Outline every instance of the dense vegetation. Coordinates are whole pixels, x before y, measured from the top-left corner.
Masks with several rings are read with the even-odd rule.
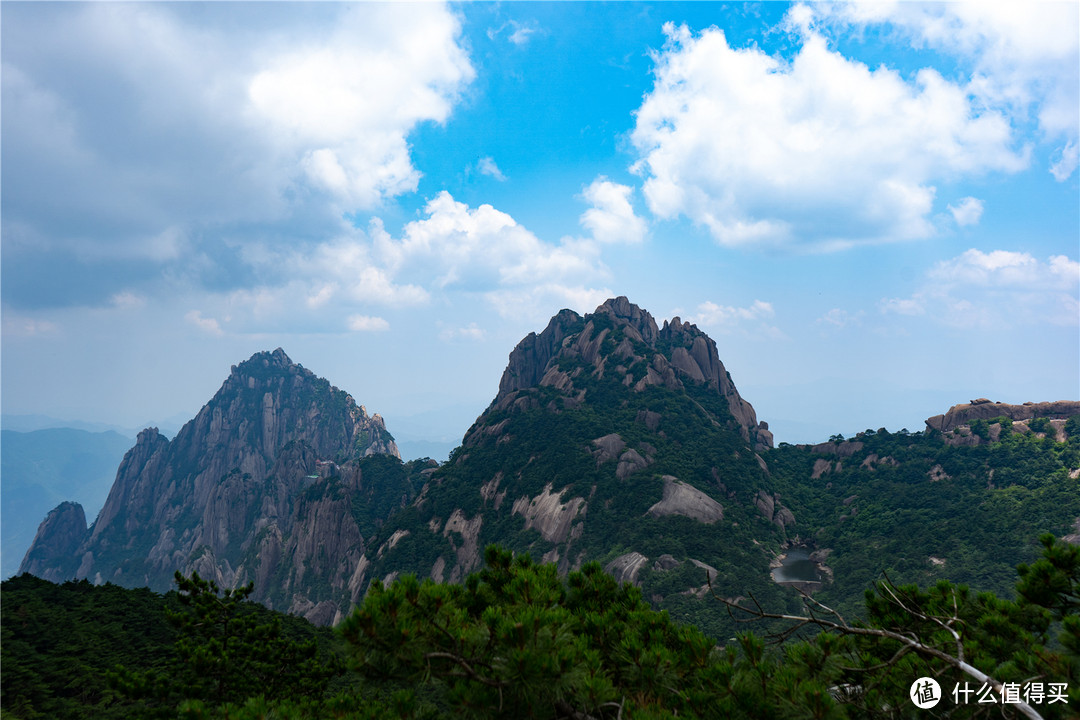
[[[4,718],[127,718],[163,714],[174,717],[178,701],[209,694],[203,685],[219,675],[194,662],[192,657],[213,647],[213,619],[208,611],[217,606],[219,621],[227,617],[233,626],[218,633],[237,636],[242,644],[258,643],[262,658],[277,645],[278,657],[289,658],[284,670],[292,678],[312,669],[304,664],[303,652],[321,658],[320,667],[341,674],[339,640],[329,628],[317,628],[302,619],[273,612],[256,603],[246,602],[244,592],[209,603],[210,585],[195,578],[183,580],[184,593],[157,594],[147,589],[128,589],[110,584],[96,586],[84,580],[57,585],[26,574],[2,583],[2,705]],[[238,701],[255,692],[251,686],[242,686],[228,698]],[[235,670],[256,679],[249,665],[237,663]],[[219,660],[237,659],[219,646],[215,649]]]
[[[722,644],[648,606],[635,586],[617,583],[594,562],[562,578],[554,568],[491,546],[486,553],[486,567],[460,584],[421,583],[409,575],[387,588],[376,582],[364,603],[339,629],[357,672],[346,687],[332,639],[292,619],[291,636],[282,629],[287,619],[244,601],[251,588],[223,592],[196,577],[177,577],[182,591],[161,597],[147,591],[74,583],[57,586],[26,576],[4,583],[3,712],[12,718],[160,717],[255,719],[360,718],[777,718],[909,717],[919,712],[905,698],[914,677],[937,677],[945,696],[928,717],[1017,716],[1066,718],[1080,702],[1080,549],[1044,536],[1042,558],[1020,569],[1019,600],[1005,600],[943,581],[927,590],[881,582],[867,595],[863,622],[852,625],[811,600],[801,614],[783,618],[789,632],[805,625],[828,630],[775,649],[748,632]],[[953,701],[950,690],[972,684],[999,699],[995,705]],[[1040,696],[1028,692],[1035,681],[1046,691]],[[751,607],[748,616],[776,613]],[[1015,702],[1000,702],[1015,687]]]
[[[1080,517],[1080,481],[1069,474],[1080,466],[1080,418],[1072,419],[1067,443],[1043,435],[1002,432],[1000,440],[967,447],[948,445],[937,432],[906,433],[868,430],[849,440],[842,458],[839,442],[815,452],[806,447],[782,446],[766,454],[777,490],[798,519],[799,543],[831,551],[826,562],[835,575],[818,596],[822,601],[852,611],[861,605],[861,591],[886,574],[893,582],[929,585],[945,578],[1012,598],[1015,566],[1035,561],[1041,549],[1032,536],[1047,531],[1061,538]],[[831,466],[817,478],[812,478],[815,462]]]
[[[860,609],[865,589],[881,578],[928,586],[946,578],[1011,599],[1016,565],[1035,561],[1040,549],[1034,538],[1047,531],[1062,538],[1080,516],[1080,481],[1070,475],[1080,464],[1080,421],[1071,421],[1066,443],[1041,433],[1000,432],[999,439],[972,446],[950,445],[940,433],[875,430],[815,447],[786,445],[760,454],[765,468],[728,424],[722,396],[688,382],[686,393],[656,386],[628,395],[620,382],[578,377],[590,402],[574,405],[549,386],[522,392],[534,405],[525,411],[488,410],[483,427],[500,429],[457,451],[436,474],[428,498],[390,519],[373,545],[383,545],[394,530],[407,529],[410,535],[380,557],[371,577],[383,577],[393,570],[428,576],[439,557],[452,561],[464,541],[458,534],[432,531],[456,511],[482,521],[479,546],[494,542],[537,559],[556,557],[563,572],[590,560],[604,564],[632,550],[649,558],[636,577],[645,599],[681,622],[692,622],[714,637],[731,637],[738,629],[724,608],[700,600],[703,572],[694,560],[717,569],[716,590],[729,598],[752,593],[770,607],[798,608],[797,594],[770,581],[769,564],[792,546],[820,552],[831,575],[815,596],[844,613]],[[561,543],[547,540],[511,509],[517,499],[538,497],[549,484],[565,504],[575,497],[587,499],[587,513],[575,518],[581,531]],[[707,527],[687,516],[649,517],[646,511],[662,497],[662,475],[675,476],[721,502],[724,519]],[[619,479],[615,461],[599,462],[592,439],[616,432],[628,447],[653,461],[646,468]],[[793,513],[795,523],[782,526],[766,518],[754,501],[764,491]],[[508,495],[499,508],[479,489],[499,477],[498,491]],[[675,569],[656,566],[656,560],[666,553],[681,562]],[[645,411],[661,417],[653,430],[639,419]]]

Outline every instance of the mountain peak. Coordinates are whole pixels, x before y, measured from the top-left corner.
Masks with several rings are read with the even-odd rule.
[[[772,447],[772,436],[764,423],[759,424],[753,407],[740,396],[719,357],[715,342],[693,324],[682,322],[677,316],[659,327],[649,312],[620,296],[604,301],[593,313],[582,316],[571,310],[561,310],[540,334],[530,333],[512,350],[491,409],[502,410],[531,403],[520,396],[533,388],[551,387],[564,396],[564,404],[576,405],[587,400],[589,379],[615,378],[630,392],[641,393],[654,384],[678,391],[690,383],[707,387],[723,396],[729,412],[745,440],[757,447]]]
[[[629,301],[624,295],[608,300],[598,306],[594,314],[607,314],[619,321],[623,321],[637,331],[645,342],[654,343],[658,335],[657,325],[650,313]]]
[[[305,371],[302,366],[292,361],[282,348],[278,347],[272,351],[262,351],[254,353],[249,359],[231,367],[231,375],[249,375],[263,373],[269,370],[292,370]]]
[[[87,530],[81,511],[63,505],[48,516],[24,564],[44,577],[51,573],[58,579],[77,577],[164,589],[170,586],[174,569],[195,570],[227,587],[246,578],[244,567],[273,571],[284,548],[279,542],[260,557],[254,534],[269,533],[279,540],[287,535],[303,491],[320,471],[381,454],[400,458],[396,445],[379,414],[371,416],[349,395],[291,360],[280,347],[271,352],[259,352],[234,367],[218,391],[170,442],[154,428],[144,429],[121,463],[109,496],[94,525]]]

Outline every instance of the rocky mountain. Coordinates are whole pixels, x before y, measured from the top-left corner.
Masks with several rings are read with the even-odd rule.
[[[447,463],[432,472],[416,501],[383,529],[376,554],[366,556],[365,582],[411,572],[440,581],[457,581],[480,566],[483,548],[492,541],[556,564],[564,572],[596,559],[619,579],[642,584],[650,598],[671,610],[703,591],[706,573],[722,573],[730,587],[757,587],[766,595],[777,590],[768,580],[772,554],[766,551],[799,536],[797,517],[776,491],[763,456],[774,443],[771,433],[736,387],[720,359],[715,342],[695,326],[676,318],[659,325],[648,312],[620,296],[583,316],[564,309],[539,333],[528,334],[511,353],[496,396]]]
[[[417,499],[388,522],[361,561],[362,585],[412,572],[439,581],[458,581],[480,566],[483,547],[492,541],[557,565],[562,573],[596,559],[617,579],[637,584],[652,603],[723,638],[738,629],[710,595],[710,587],[725,598],[752,595],[765,605],[780,609],[798,601],[790,587],[811,591],[837,607],[858,610],[866,587],[887,572],[895,581],[931,583],[946,576],[1009,594],[1016,564],[1035,559],[1039,532],[1069,533],[1080,516],[1080,403],[1025,406],[1028,419],[989,439],[1001,411],[953,428],[987,440],[961,447],[931,422],[924,433],[869,431],[843,441],[772,449],[772,436],[726,372],[715,343],[693,325],[675,318],[658,325],[648,312],[618,297],[584,316],[564,309],[540,332],[526,336],[511,353],[496,396],[446,464],[430,471]],[[804,558],[800,574],[787,574],[788,562]]]
[[[326,623],[354,599],[347,582],[365,548],[363,535],[398,505],[411,499],[411,481],[398,459],[396,446],[379,414],[371,416],[348,395],[291,360],[281,349],[257,354],[234,368],[220,389],[171,442],[154,428],[144,430],[124,457],[105,505],[93,525],[87,529],[81,506],[65,502],[46,517],[20,569],[50,580],[77,578],[164,590],[171,586],[174,570],[195,571],[227,588],[255,581],[257,600]],[[379,456],[393,458],[393,463],[379,462]]]
[[[866,588],[882,577],[928,585],[943,577],[1007,595],[1013,591],[1016,564],[1035,560],[1042,531],[1075,538],[1080,516],[1080,402],[1042,403],[1014,406],[977,401],[931,418],[923,432],[872,430],[818,445],[779,445],[724,369],[715,341],[678,317],[658,324],[648,312],[619,297],[583,316],[565,309],[513,348],[495,397],[445,463],[402,463],[381,420],[277,351],[259,354],[236,368],[217,394],[171,443],[152,429],[143,432],[122,463],[105,509],[88,530],[78,505],[59,506],[44,522],[22,568],[48,579],[79,577],[166,589],[175,569],[196,570],[227,588],[254,581],[256,600],[320,623],[333,623],[378,580],[387,582],[405,573],[456,583],[481,566],[484,547],[494,542],[567,571],[596,560],[617,579],[636,584],[651,603],[721,639],[738,629],[710,591],[729,598],[752,595],[765,607],[798,609],[797,587],[844,611],[858,611]]]

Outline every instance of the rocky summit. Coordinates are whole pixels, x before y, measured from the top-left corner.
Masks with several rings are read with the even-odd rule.
[[[152,427],[141,432],[134,447],[124,457],[103,510],[89,529],[78,504],[64,503],[47,516],[20,569],[54,581],[77,578],[164,590],[171,588],[174,570],[195,571],[226,588],[256,581],[256,597],[267,604],[327,622],[351,600],[346,584],[363,550],[362,531],[353,515],[349,495],[375,491],[365,485],[363,459],[389,455],[399,467],[397,446],[378,413],[371,416],[352,397],[291,360],[281,349],[258,353],[235,367],[216,394],[170,441]],[[329,599],[320,609],[311,587],[324,584],[342,591],[338,603]],[[398,504],[410,494],[401,472],[386,489]]]
[[[720,359],[715,342],[695,326],[677,318],[658,324],[648,312],[618,296],[583,316],[564,309],[540,333],[530,333],[511,352],[495,398],[466,434],[462,445],[445,465],[433,471],[412,508],[398,516],[381,534],[386,536],[365,571],[369,578],[388,580],[406,571],[437,580],[457,581],[480,566],[483,548],[493,541],[557,565],[562,573],[597,560],[619,578],[643,585],[658,603],[701,591],[704,567],[729,569],[740,564],[748,576],[767,577],[769,558],[752,541],[784,542],[798,533],[796,518],[776,492],[762,456],[773,445],[771,433],[737,389]],[[649,571],[660,555],[672,561]],[[768,518],[764,519],[760,498],[768,498]]]
[[[744,439],[764,448],[772,446],[773,439],[766,423],[758,423],[753,407],[741,397],[719,357],[715,342],[692,324],[684,323],[677,317],[659,327],[650,314],[621,296],[601,304],[593,314],[583,318],[571,310],[564,310],[551,319],[546,329],[539,334],[531,333],[519,343],[511,354],[492,407],[495,411],[532,402],[520,399],[523,391],[536,387],[552,387],[560,393],[562,404],[571,406],[584,400],[585,390],[579,377],[603,379],[606,373],[636,393],[641,393],[651,386],[661,386],[678,392],[687,383],[701,384],[718,393],[727,404],[727,411],[737,424]],[[566,364],[575,365],[571,370],[561,369]],[[484,425],[482,417],[474,431]]]

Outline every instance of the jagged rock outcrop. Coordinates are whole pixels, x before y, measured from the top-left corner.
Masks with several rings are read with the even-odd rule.
[[[647,514],[653,517],[660,517],[677,515],[691,518],[705,524],[711,524],[723,519],[723,509],[720,504],[703,492],[671,476],[663,476],[663,499],[649,508]]]
[[[47,514],[39,526],[36,536],[20,567],[20,574],[26,572],[53,582],[61,582],[70,578],[79,564],[78,549],[85,537],[87,529],[84,511],[80,503],[70,502],[63,502]],[[56,558],[64,558],[66,562],[57,563]]]
[[[313,585],[344,593],[366,547],[352,505],[357,496],[371,496],[356,461],[374,455],[398,456],[397,448],[380,415],[369,415],[353,398],[294,362],[281,349],[259,353],[235,367],[216,394],[171,442],[152,427],[142,431],[122,462],[107,500],[94,525],[88,530],[80,507],[77,513],[66,503],[49,514],[22,569],[49,579],[81,578],[168,590],[175,570],[195,571],[227,588],[256,581],[255,599],[282,610],[296,612],[321,622],[341,610],[310,594]]]
[[[764,490],[759,490],[754,502],[756,506],[764,518],[782,528],[786,528],[795,525],[795,519],[792,511],[781,504],[779,495],[769,493]]]
[[[721,395],[726,402],[728,412],[745,440],[759,450],[772,447],[773,437],[766,423],[759,423],[753,408],[739,393],[720,359],[715,342],[695,326],[676,317],[659,326],[648,312],[631,303],[624,297],[616,297],[597,307],[593,314],[583,317],[570,310],[561,310],[540,334],[530,333],[513,350],[501,379],[498,394],[488,410],[529,409],[535,406],[536,399],[520,392],[534,387],[550,387],[560,392],[565,407],[579,405],[584,399],[584,391],[575,380],[583,373],[597,377],[616,372],[626,386],[639,393],[653,385],[679,390],[687,383],[705,385]],[[483,415],[466,436],[464,445],[468,447],[491,435],[491,426],[485,425]],[[644,411],[640,420],[655,430],[660,420],[659,413]],[[571,371],[560,368],[560,360],[579,365]]]
[[[604,568],[605,572],[611,574],[618,583],[628,582],[636,585],[638,575],[648,562],[647,557],[636,551],[632,551],[616,558],[608,563]]]
[[[557,544],[564,542],[571,533],[571,524],[580,515],[584,515],[588,507],[584,497],[573,497],[562,503],[563,490],[557,493],[552,491],[552,486],[549,482],[542,493],[531,499],[526,496],[518,499],[510,510],[512,515],[523,515],[526,529],[536,529],[544,539]]]
[[[1038,418],[1066,419],[1080,414],[1080,401],[1030,402],[1018,405],[996,402],[983,398],[979,398],[966,403],[952,406],[947,413],[930,417],[925,421],[928,428],[944,432],[952,431],[975,420],[988,420],[1000,417],[1005,417],[1015,421],[1023,421]]]

